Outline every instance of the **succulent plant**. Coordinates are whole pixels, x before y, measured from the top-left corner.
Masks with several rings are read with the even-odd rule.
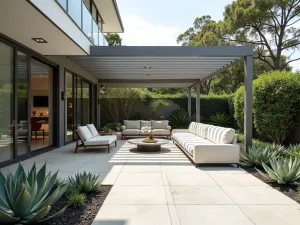
[[[258,172],[264,177],[275,181],[280,184],[298,184],[296,183],[300,181],[300,160],[295,158],[290,157],[286,158],[285,157],[281,157],[274,159],[270,160],[270,167],[264,163],[262,163],[262,165],[265,171],[268,175],[264,173],[257,169]]]
[[[64,193],[68,186],[64,185],[60,186],[53,190],[52,189],[57,177],[57,171],[52,177],[50,171],[46,176],[46,163],[37,173],[35,163],[30,171],[26,174],[21,164],[20,163],[14,175],[10,173],[5,177],[0,171],[0,224],[30,224],[47,221],[61,215],[67,207],[65,207],[55,214],[45,219],[51,208],[51,205],[55,203]]]
[[[264,163],[268,165],[270,165],[270,160],[277,157],[283,150],[284,148],[283,146],[272,144],[262,145],[258,144],[260,145],[253,145],[253,146],[249,148],[248,152],[245,152],[241,153],[241,161],[253,166],[261,166],[263,162]]]
[[[69,183],[70,187],[76,188],[80,193],[84,193],[86,194],[97,190],[101,184],[101,180],[99,178],[99,174],[98,176],[91,174],[93,173],[89,173],[83,172],[85,173],[79,173],[75,174],[75,178],[73,177],[69,177]]]
[[[230,122],[230,118],[228,114],[224,113],[216,112],[218,113],[216,113],[210,117],[210,120],[212,124],[218,126],[222,126],[227,127]]]
[[[286,151],[287,155],[291,155],[289,156],[300,158],[300,144],[296,145],[291,145]]]
[[[67,193],[67,197],[70,203],[74,208],[78,208],[83,206],[85,202],[86,198],[86,195],[83,193],[79,193],[77,190],[76,192],[72,192],[68,194]]]

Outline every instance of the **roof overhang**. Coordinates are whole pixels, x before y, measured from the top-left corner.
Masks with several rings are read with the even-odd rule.
[[[91,56],[74,56],[68,57],[74,62],[90,73],[98,78],[100,83],[110,87],[177,87],[179,88],[192,86],[197,81],[208,77],[216,74],[223,69],[243,57],[253,55],[253,48],[248,46],[232,47],[214,47],[166,46],[128,46],[100,47],[91,46]]]
[[[95,3],[104,22],[102,30],[102,32],[107,33],[123,33],[124,29],[121,18],[116,1],[114,0],[94,0]]]

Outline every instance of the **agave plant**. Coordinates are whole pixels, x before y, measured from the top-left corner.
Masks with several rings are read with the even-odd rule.
[[[228,126],[228,125],[230,121],[230,116],[225,113],[220,113],[218,112],[216,113],[210,117],[210,119],[213,124],[213,125],[220,126],[226,126],[224,127]]]
[[[273,144],[261,144],[257,145],[253,145],[253,146],[249,148],[248,152],[245,152],[241,153],[241,161],[246,163],[252,166],[261,166],[263,162],[265,164],[270,165],[270,160],[277,157],[283,150],[285,148],[281,146]]]
[[[265,171],[268,175],[264,173],[257,169],[258,172],[264,177],[268,179],[271,179],[275,181],[280,184],[298,184],[296,183],[300,181],[300,160],[295,158],[290,157],[286,158],[285,157],[281,157],[274,159],[270,160],[270,167],[264,163],[262,163],[263,167]]]
[[[67,185],[62,185],[53,190],[51,190],[57,178],[57,171],[52,177],[50,171],[46,176],[46,163],[36,174],[36,168],[35,164],[30,171],[26,174],[21,164],[20,163],[14,175],[10,173],[5,177],[0,171],[0,224],[30,224],[47,221],[61,215],[67,207],[65,207],[55,214],[45,219],[51,208],[51,205],[55,203],[64,193],[67,188]]]
[[[189,124],[189,119],[187,111],[183,109],[178,109],[174,111],[173,111],[170,116],[169,118],[170,124],[172,127],[173,128],[187,128]]]
[[[79,173],[75,174],[75,178],[73,177],[69,177],[69,184],[71,188],[73,188],[77,189],[80,193],[84,193],[86,194],[97,190],[101,184],[101,180],[99,178],[99,174],[98,176],[91,174],[93,173],[89,173],[83,172],[85,173]]]
[[[287,149],[286,153],[291,156],[294,157],[300,158],[300,144],[296,145],[292,145]]]

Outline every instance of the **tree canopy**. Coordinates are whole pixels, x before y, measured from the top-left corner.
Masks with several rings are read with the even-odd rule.
[[[121,46],[122,44],[122,40],[120,36],[118,35],[120,34],[114,33],[109,33],[105,35],[105,37],[107,41],[109,46]]]

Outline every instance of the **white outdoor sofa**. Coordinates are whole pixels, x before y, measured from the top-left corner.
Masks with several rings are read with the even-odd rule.
[[[235,134],[235,130],[230,128],[226,128],[210,125],[200,123],[192,122],[187,129],[174,129],[172,132],[172,139],[186,154],[195,164],[197,167],[197,164],[235,164],[239,165],[239,161],[240,149],[237,143],[237,138]]]
[[[168,139],[171,135],[171,126],[169,126],[169,121],[167,120],[153,120],[149,121],[139,120],[124,120],[124,125],[121,126],[122,133],[121,134],[121,139],[123,139],[130,136],[132,137],[139,136],[148,136],[150,132],[147,132],[143,131],[143,127],[151,127],[153,136],[166,136]]]
[[[75,152],[76,154],[79,147],[85,147],[83,148],[90,147],[103,146],[107,146],[108,150],[108,154],[110,151],[110,145],[114,143],[116,147],[117,145],[117,137],[116,135],[112,135],[100,136],[97,130],[93,124],[88,124],[85,126],[79,126],[77,127],[76,136],[77,138]]]

